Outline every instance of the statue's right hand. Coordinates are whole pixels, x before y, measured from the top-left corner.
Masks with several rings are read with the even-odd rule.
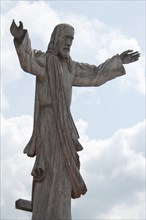
[[[24,32],[25,32],[23,28],[23,24],[20,20],[19,25],[20,26],[17,26],[14,20],[14,18],[10,27],[10,31],[13,37],[19,40],[20,39],[24,36]]]

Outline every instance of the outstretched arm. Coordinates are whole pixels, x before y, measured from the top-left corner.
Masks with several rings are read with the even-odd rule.
[[[21,67],[25,72],[28,72],[34,75],[39,76],[39,78],[43,79],[44,78],[46,62],[46,58],[45,53],[43,53],[40,51],[32,50],[31,47],[31,43],[28,34],[27,30],[23,29],[23,24],[20,20],[19,25],[20,26],[17,26],[14,20],[13,21],[10,27],[10,31],[12,35],[14,38],[14,43],[17,53]]]
[[[99,86],[107,82],[108,81],[113,79],[119,76],[126,74],[126,72],[123,64],[128,64],[132,62],[134,62],[138,60],[140,56],[140,53],[138,52],[133,52],[133,50],[128,50],[126,51],[125,51],[119,55],[118,54],[107,60],[103,63],[98,66],[81,63],[75,62],[74,64],[75,68],[75,75],[73,83],[73,86]]]
[[[119,76],[126,74],[126,72],[122,63],[121,59],[119,55],[116,55],[111,58],[107,60],[103,63],[98,66],[75,62],[75,76],[73,84],[75,86],[99,86],[107,82],[108,81],[113,79]]]

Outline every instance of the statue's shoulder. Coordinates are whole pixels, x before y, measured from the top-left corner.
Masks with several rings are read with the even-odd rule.
[[[46,57],[46,53],[41,51],[42,50],[33,50],[33,54],[36,58],[39,57],[37,58],[42,57],[43,58],[44,57],[45,58]]]
[[[45,66],[46,64],[46,53],[41,51],[42,50],[33,50],[33,59],[41,66]]]

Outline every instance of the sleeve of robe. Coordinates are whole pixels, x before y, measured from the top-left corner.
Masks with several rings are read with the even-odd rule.
[[[103,63],[98,66],[86,64],[87,63],[82,63],[74,62],[75,75],[73,83],[73,86],[99,86],[107,82],[108,81],[113,79],[119,76],[126,74],[126,72],[123,65],[119,55],[118,54],[107,60]]]
[[[40,51],[34,50],[31,47],[31,42],[29,38],[29,36],[27,30],[25,30],[25,35],[21,43],[17,42],[14,38],[14,43],[19,60],[21,68],[26,72],[30,73],[36,76],[38,76],[38,78],[43,79],[45,75],[46,59],[46,54]]]
[[[28,34],[27,30],[23,39],[21,43],[17,42],[14,38],[14,43],[21,67],[24,71],[32,74],[36,76],[36,83],[35,102],[34,117],[33,132],[30,140],[24,150],[24,153],[27,153],[28,156],[32,157],[36,155],[36,134],[38,122],[39,112],[39,105],[40,105],[39,101],[37,85],[37,81],[43,80],[45,75],[46,65],[46,54],[40,51],[34,50],[31,49],[31,43]]]

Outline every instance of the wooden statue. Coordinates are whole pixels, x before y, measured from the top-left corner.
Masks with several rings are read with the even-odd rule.
[[[71,59],[70,54],[70,50],[74,37],[74,29],[71,25],[65,24],[60,24],[55,27],[53,32],[46,52],[32,50],[30,41],[27,30],[23,29],[22,21],[18,27],[13,19],[10,29],[10,31],[14,38],[14,43],[22,69],[26,72],[30,73],[36,76],[36,87],[35,100],[34,121],[33,132],[31,138],[24,151],[29,157],[36,157],[35,163],[32,172],[33,179],[32,196],[32,202],[28,202],[24,200],[19,200],[15,203],[18,208],[32,212],[32,220],[65,220],[63,219],[71,220],[71,198],[78,198],[86,193],[87,189],[83,179],[80,173],[80,164],[79,157],[77,152],[83,149],[79,141],[79,136],[70,112],[71,97],[72,91],[72,86],[99,86],[113,79],[126,73],[123,64],[127,64],[138,60],[140,55],[139,52],[135,52],[128,50],[119,55],[114,56],[98,66],[77,62]]]

